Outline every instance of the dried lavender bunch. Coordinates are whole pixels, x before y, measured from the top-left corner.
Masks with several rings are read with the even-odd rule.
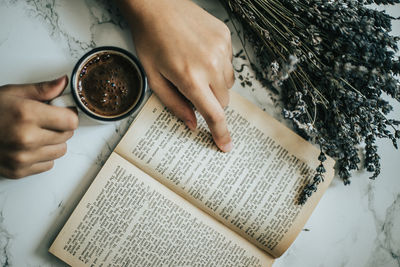
[[[292,121],[297,131],[303,136],[319,145],[321,150],[319,158],[321,165],[317,168],[315,176],[303,192],[299,203],[304,203],[323,179],[325,154],[337,159],[338,173],[345,185],[350,183],[351,171],[360,168],[359,148],[364,144],[365,162],[363,168],[372,173],[371,179],[375,179],[380,174],[380,163],[375,142],[376,138],[389,138],[397,149],[397,141],[400,137],[399,120],[387,118],[387,114],[392,110],[392,106],[382,97],[386,94],[400,102],[400,82],[394,77],[400,73],[400,60],[395,54],[398,50],[399,37],[390,36],[392,17],[383,12],[370,9],[366,4],[400,4],[400,0],[221,0],[234,17],[241,22],[246,32],[246,38],[252,45],[256,59],[252,64],[260,81],[276,89],[281,97],[284,117]]]

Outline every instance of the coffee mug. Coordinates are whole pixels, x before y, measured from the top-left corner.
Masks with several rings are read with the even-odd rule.
[[[70,81],[71,93],[62,95],[52,100],[49,104],[62,107],[77,107],[89,117],[99,122],[106,122],[120,120],[138,111],[142,104],[145,98],[145,93],[148,86],[146,75],[138,59],[128,51],[117,47],[106,46],[93,49],[84,55],[76,64],[72,72]]]

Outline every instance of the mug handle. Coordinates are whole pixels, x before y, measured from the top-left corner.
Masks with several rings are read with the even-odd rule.
[[[53,99],[48,103],[51,105],[61,107],[77,107],[76,103],[75,102],[71,93],[66,93],[68,94],[64,94]]]

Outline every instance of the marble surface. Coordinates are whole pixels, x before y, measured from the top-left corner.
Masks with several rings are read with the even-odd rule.
[[[400,162],[400,151],[393,149],[389,141],[378,141],[382,161],[382,173],[377,181],[369,181],[367,172],[354,173],[351,185],[346,187],[336,177],[307,223],[303,231],[285,254],[277,260],[274,266],[285,267],[297,266],[318,267],[400,266],[400,176],[397,168]],[[129,118],[117,123],[104,125],[94,124],[80,114],[80,125],[73,138],[68,141],[68,153],[58,160],[51,171],[16,181],[0,179],[0,266],[65,266],[62,262],[47,252],[51,243],[130,123],[133,118]],[[92,48],[103,45],[115,45],[134,52],[134,45],[125,23],[114,6],[105,0],[29,0],[25,1],[11,0],[1,0],[0,8],[0,84],[33,82],[51,79],[70,72],[79,57]],[[243,87],[237,81],[235,89],[276,117],[279,112],[274,108],[269,93],[254,82]],[[198,0],[199,4],[222,20],[229,18],[217,1]],[[233,33],[233,44],[236,53],[241,49],[237,35]],[[399,119],[400,105],[395,102],[392,116]],[[400,16],[400,6],[388,9],[392,15]],[[400,36],[400,24],[398,20],[394,25],[394,32]],[[252,71],[247,69],[243,74],[252,82]],[[234,63],[237,69],[243,63],[237,58]],[[232,23],[228,23],[233,31]]]

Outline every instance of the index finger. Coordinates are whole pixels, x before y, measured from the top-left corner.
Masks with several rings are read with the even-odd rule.
[[[78,117],[75,112],[68,108],[53,106],[40,102],[36,102],[36,113],[38,125],[42,128],[50,130],[61,131],[68,131],[75,130],[78,126]]]
[[[205,89],[192,90],[191,96],[188,96],[189,99],[204,118],[205,119],[210,130],[214,140],[217,146],[224,152],[228,152],[233,148],[231,137],[227,127],[224,110],[215,96],[212,92],[210,88]]]

